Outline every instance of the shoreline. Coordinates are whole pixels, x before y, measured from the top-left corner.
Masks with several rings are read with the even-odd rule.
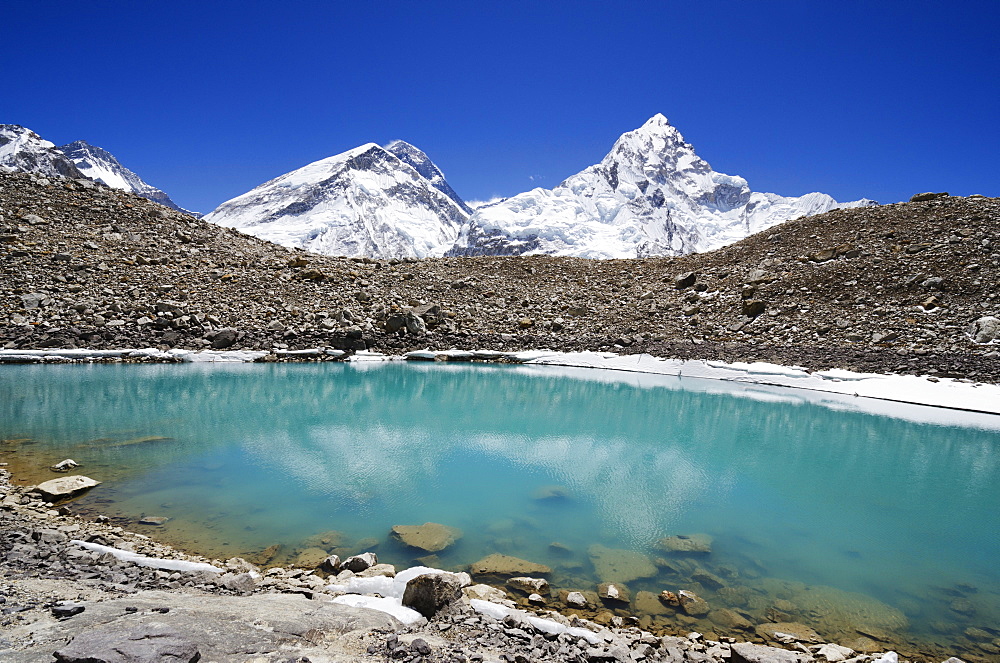
[[[611,352],[566,352],[541,349],[510,352],[490,350],[418,350],[396,355],[367,351],[347,352],[331,348],[262,351],[230,350],[178,350],[162,351],[154,348],[109,350],[68,349],[38,350],[0,350],[0,364],[111,363],[204,363],[208,364],[322,361],[364,362],[369,361],[422,361],[504,363],[577,369],[592,369],[668,377],[702,379],[816,392],[831,398],[849,397],[936,408],[975,415],[1000,416],[1000,385],[959,378],[855,372],[842,369],[814,370],[765,362],[726,362],[704,359],[661,358],[645,354],[619,354]],[[887,408],[862,408],[881,414],[891,414]]]
[[[317,575],[315,570],[290,567],[259,568],[239,557],[221,560],[190,554],[121,527],[82,518],[43,500],[26,487],[13,486],[10,473],[0,466],[0,520],[6,527],[2,542],[0,589],[5,601],[0,653],[13,663],[50,661],[51,651],[91,647],[90,660],[103,645],[91,643],[86,634],[97,626],[106,639],[131,639],[142,626],[160,638],[165,615],[172,612],[194,631],[190,621],[232,620],[235,613],[253,616],[255,629],[268,620],[253,604],[306,617],[325,611],[349,625],[331,626],[322,638],[314,630],[293,642],[273,642],[273,652],[219,654],[214,643],[200,642],[218,663],[305,660],[334,662],[386,660],[393,657],[416,661],[667,661],[696,660],[716,663],[775,660],[802,663],[812,661],[895,662],[891,649],[861,653],[815,638],[814,634],[777,631],[766,641],[758,635],[753,641],[726,636],[711,639],[696,632],[679,635],[655,635],[642,628],[637,617],[624,617],[594,604],[565,612],[550,610],[505,585],[473,585],[469,575],[419,567],[403,571],[376,566],[369,572]],[[426,618],[400,602],[407,579],[426,574],[459,579],[466,588]],[[934,661],[936,656],[915,652],[903,660]]]
[[[723,364],[719,362],[663,360],[641,355],[617,355],[610,353],[555,353],[541,350],[521,353],[446,351],[416,351],[404,356],[394,356],[363,352],[334,355],[321,350],[296,351],[280,356],[272,353],[228,351],[159,355],[147,350],[106,352],[75,351],[72,362],[107,361],[187,361],[195,363],[245,363],[249,361],[295,361],[325,359],[357,362],[410,361],[500,361],[519,365],[517,370],[537,371],[551,376],[550,371],[562,371],[575,377],[582,373],[603,379],[623,380],[644,387],[664,386],[664,380],[691,385],[692,380],[703,389],[722,382],[740,389],[745,397],[771,399],[792,393],[802,398],[842,406],[864,404],[867,412],[912,418],[912,413],[899,413],[900,402],[900,395],[916,394],[926,401],[927,392],[965,399],[972,393],[1000,406],[1000,398],[989,400],[989,393],[1000,393],[1000,387],[946,379],[930,379],[907,376],[882,376],[829,371],[819,377],[799,369],[766,364]],[[995,411],[955,409],[940,404],[931,409],[930,420],[940,423],[956,416],[978,415],[989,428],[1000,427]],[[168,556],[175,556],[180,550],[116,527],[111,533],[134,545],[136,541]],[[67,351],[38,351],[29,356],[43,363],[67,360]],[[925,391],[899,392],[899,381],[920,380]],[[317,586],[290,585],[282,591],[311,593]],[[87,530],[94,523],[70,516],[59,516]],[[313,576],[311,570],[289,570],[292,580]],[[894,390],[896,397],[890,401],[882,400],[876,393],[887,388]],[[27,488],[15,487],[5,478],[5,487],[23,496]],[[241,559],[231,571],[243,569],[243,573],[260,573],[260,569],[248,572]],[[713,646],[731,645],[730,638],[720,637]],[[858,394],[858,386],[875,384],[868,393]],[[227,563],[200,557],[202,563],[214,562],[225,567]],[[919,652],[912,660],[935,661],[932,656],[919,657]],[[55,517],[52,511],[41,508],[42,517]],[[620,616],[620,628],[627,628],[625,619]],[[859,663],[873,659],[851,657]],[[804,385],[814,384],[826,389],[813,389]],[[886,412],[886,403],[896,412]],[[919,408],[926,418],[928,408]],[[494,615],[502,623],[504,615]]]

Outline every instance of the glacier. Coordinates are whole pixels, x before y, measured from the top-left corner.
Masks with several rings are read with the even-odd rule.
[[[661,113],[654,115],[640,128],[622,135],[601,162],[572,176],[553,189],[538,188],[476,209],[449,255],[529,255],[540,254],[602,258],[628,258],[675,255],[707,251],[730,244],[789,219],[825,212],[838,207],[854,207],[876,204],[866,199],[842,204],[822,192],[793,197],[751,191],[745,178],[715,172]]]

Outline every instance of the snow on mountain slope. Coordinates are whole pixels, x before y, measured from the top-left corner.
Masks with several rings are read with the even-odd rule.
[[[36,133],[20,125],[2,124],[0,128],[0,170],[28,172],[47,177],[83,178],[84,176],[70,160],[50,142],[43,139]]]
[[[165,192],[144,182],[137,174],[125,167],[111,154],[102,148],[92,145],[82,139],[58,148],[70,158],[83,175],[97,181],[101,181],[109,187],[131,192],[179,211],[190,213],[176,205]]]
[[[440,256],[453,246],[468,215],[463,202],[445,192],[451,190],[434,164],[421,152],[406,144],[396,145],[396,150],[406,154],[405,160],[385,148],[370,143],[292,171],[222,204],[204,219],[283,245],[302,248],[329,255],[384,257],[421,257]]]
[[[449,255],[498,255],[543,254],[607,258],[621,258],[681,254],[715,249],[792,218],[823,212],[836,207],[849,207],[873,204],[865,200],[841,204],[824,194],[812,193],[798,198],[752,192],[744,178],[717,173],[692,148],[662,114],[657,114],[637,130],[622,135],[602,162],[588,168],[550,190],[540,188],[476,209]]]
[[[429,158],[425,153],[412,145],[401,140],[396,140],[386,145],[385,149],[413,167],[436,188],[450,198],[469,215],[473,210],[465,203],[451,187],[438,167]]]

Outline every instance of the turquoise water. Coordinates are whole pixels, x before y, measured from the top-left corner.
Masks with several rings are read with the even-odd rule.
[[[465,537],[440,556],[439,565],[457,568],[497,551],[551,565],[555,582],[591,589],[597,581],[587,550],[593,543],[663,557],[654,542],[667,535],[705,533],[714,538],[712,555],[696,562],[735,586],[752,588],[755,599],[731,606],[756,617],[759,594],[783,592],[802,608],[796,619],[835,629],[805,607],[807,589],[822,587],[831,602],[851,603],[846,592],[862,594],[905,615],[902,627],[893,612],[880,621],[909,638],[937,640],[1000,624],[1000,422],[970,415],[967,427],[911,421],[936,418],[922,408],[899,406],[900,417],[878,416],[810,402],[794,392],[707,381],[537,367],[394,363],[352,364],[7,366],[0,368],[0,439],[32,438],[18,447],[27,458],[73,458],[83,464],[79,472],[106,481],[79,503],[132,519],[144,514],[173,518],[154,534],[214,554],[248,554],[278,543],[290,559],[319,532],[342,532],[341,551],[377,544],[381,560],[410,564],[416,554],[386,539],[391,525],[437,522],[460,528]],[[683,589],[687,580],[669,568],[660,575],[631,582],[632,590]],[[699,587],[720,605],[733,598]],[[538,499],[552,485],[563,497]]]

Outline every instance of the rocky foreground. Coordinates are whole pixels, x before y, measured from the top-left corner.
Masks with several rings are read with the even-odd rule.
[[[0,174],[0,346],[11,349],[127,347],[289,349],[317,347],[397,353],[421,348],[603,350],[670,357],[773,362],[814,369],[845,368],[868,372],[924,374],[1000,383],[997,347],[1000,269],[1000,198],[929,196],[924,201],[837,211],[792,221],[723,249],[684,257],[602,261],[551,257],[429,259],[420,261],[317,256],[276,246],[86,180],[50,180],[27,174]]]
[[[0,660],[12,663],[193,663],[198,660],[231,663],[401,661],[427,663],[496,661],[591,662],[807,663],[811,662],[896,663],[896,654],[860,654],[832,643],[815,643],[806,626],[774,623],[770,639],[788,641],[790,649],[723,638],[713,641],[695,632],[682,637],[656,636],[637,627],[635,619],[604,625],[574,616],[539,610],[537,614],[501,607],[514,605],[507,593],[486,585],[473,585],[467,573],[418,574],[406,583],[402,601],[425,616],[405,625],[387,613],[331,602],[340,590],[313,570],[275,567],[263,570],[240,558],[221,561],[193,558],[111,524],[81,520],[54,506],[43,483],[37,489],[12,486],[8,472],[0,470]],[[368,553],[344,560],[329,559],[324,563],[337,582],[394,575],[395,570]],[[515,578],[524,591],[545,591],[543,579]],[[133,556],[141,556],[170,568],[154,568],[136,564]],[[475,605],[472,599],[497,601],[490,610]],[[603,590],[609,601],[615,599],[613,587]]]

